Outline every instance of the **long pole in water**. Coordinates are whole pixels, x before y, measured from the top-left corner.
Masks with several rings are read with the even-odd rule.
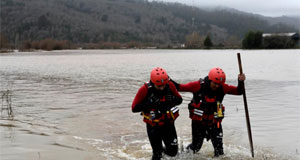
[[[244,105],[246,118],[247,128],[249,141],[252,155],[253,158],[254,156],[254,152],[253,143],[251,130],[250,119],[249,115],[247,102],[245,88],[244,81],[241,82],[242,86],[243,94]],[[240,74],[243,74],[241,59],[240,53],[237,53],[237,55],[239,67]]]

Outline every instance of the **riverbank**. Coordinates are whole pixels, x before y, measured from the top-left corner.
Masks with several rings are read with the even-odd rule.
[[[251,50],[255,51],[258,50],[287,50],[300,49],[300,47],[287,49],[244,49],[237,47],[218,47],[204,48],[206,47],[200,48],[190,48],[172,47],[129,47],[131,48],[125,47],[103,47],[105,48],[85,47],[84,48],[78,47],[80,48],[75,48],[57,49],[46,50],[44,49],[20,49],[22,50],[14,49],[4,49],[0,50],[0,54],[2,53],[6,53],[25,52],[39,52],[58,51],[63,51],[61,52],[68,50],[109,50],[128,50],[132,49],[145,50],[156,50],[154,49],[161,50],[171,50],[169,49],[178,50]]]
[[[7,53],[14,52],[14,50],[10,49],[0,49],[0,54],[3,53]]]

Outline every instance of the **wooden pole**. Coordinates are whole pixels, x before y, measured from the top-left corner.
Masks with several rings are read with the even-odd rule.
[[[251,129],[250,121],[250,117],[249,115],[247,102],[245,88],[244,81],[242,81],[241,84],[242,85],[244,105],[246,118],[247,127],[248,135],[250,146],[251,151],[252,155],[253,158],[254,156],[254,152],[253,143]],[[239,67],[240,74],[243,74],[242,65],[241,60],[240,53],[237,53],[237,55]]]

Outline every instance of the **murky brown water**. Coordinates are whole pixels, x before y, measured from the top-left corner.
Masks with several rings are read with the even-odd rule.
[[[177,81],[184,83],[196,80],[206,75],[210,68],[220,66],[225,70],[229,84],[237,85],[238,67],[236,53],[241,52],[244,71],[247,77],[246,87],[256,159],[300,159],[300,50],[264,50],[254,51],[232,50],[91,50],[93,51],[80,50],[76,51],[0,54],[0,91],[11,90],[14,116],[13,120],[9,119],[5,110],[1,111],[0,128],[0,160],[55,159],[89,159],[151,159],[151,148],[148,141],[145,126],[140,115],[131,113],[131,103],[139,87],[149,79],[150,72],[153,67],[160,66],[166,69],[170,76]],[[226,108],[226,117],[223,122],[225,156],[218,159],[251,159],[245,120],[242,97],[227,95],[223,101]],[[180,116],[176,122],[177,130],[181,145],[185,146],[191,141],[190,120],[188,116],[187,104],[191,98],[191,93],[181,93],[185,101],[180,106]],[[213,155],[213,149],[210,142],[206,142],[199,154],[193,155],[184,153],[179,155],[176,159],[211,159]]]

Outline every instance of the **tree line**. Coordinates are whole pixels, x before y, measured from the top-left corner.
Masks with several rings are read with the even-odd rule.
[[[242,48],[247,49],[281,49],[296,48],[300,48],[299,43],[299,33],[294,33],[295,37],[291,36],[287,34],[273,34],[263,37],[263,33],[260,31],[249,31],[245,36],[242,42]]]
[[[177,3],[165,3],[153,1],[141,0],[47,0],[40,1],[34,0],[22,1],[24,0],[1,0],[1,36],[6,40],[2,42],[13,48],[41,48],[45,42],[50,43],[46,48],[114,48],[140,47],[155,46],[161,48],[180,48],[182,44],[191,48],[205,48],[214,47],[237,48],[241,46],[244,35],[250,30],[260,30],[263,32],[292,32],[298,30],[283,24],[270,25],[266,20],[263,20],[251,14],[240,14],[222,10],[209,11]],[[213,45],[208,44],[204,45],[204,41],[208,35]],[[42,43],[37,46],[37,42]]]

